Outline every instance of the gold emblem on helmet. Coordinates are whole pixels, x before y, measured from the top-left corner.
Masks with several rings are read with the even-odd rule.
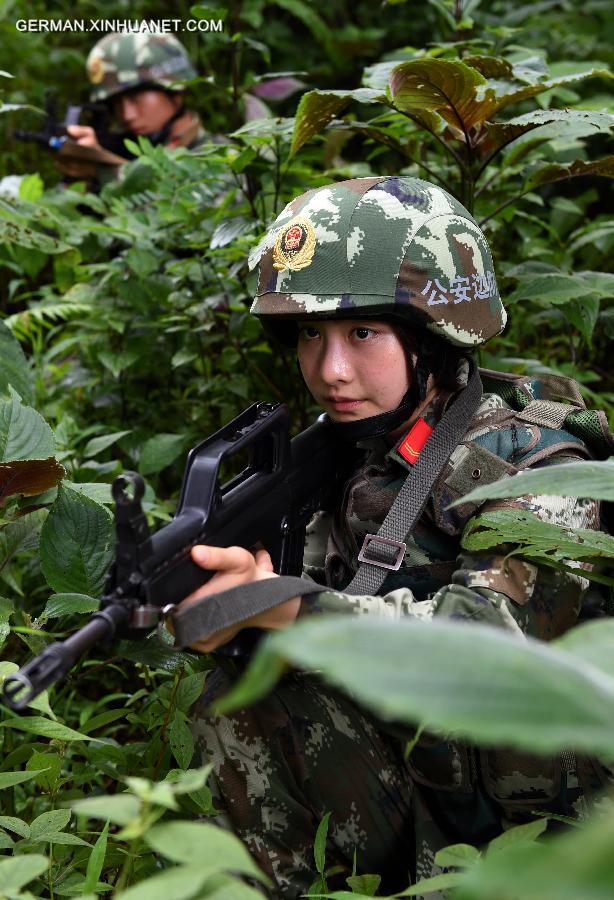
[[[297,271],[306,267],[311,263],[315,249],[316,239],[314,227],[310,221],[304,218],[295,218],[280,231],[273,249],[273,267],[279,271],[286,269]]]
[[[104,77],[104,61],[102,57],[98,56],[93,56],[88,62],[87,67],[89,80],[93,84],[97,84],[101,83]]]

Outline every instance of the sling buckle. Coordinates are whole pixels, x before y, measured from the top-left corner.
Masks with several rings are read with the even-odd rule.
[[[378,535],[369,533],[365,536],[362,547],[358,556],[358,561],[396,571],[399,569],[404,559],[406,551],[406,545],[404,542],[382,537]],[[382,556],[390,557],[390,552],[384,548],[372,547],[373,541],[386,547],[397,548],[397,552],[395,557],[392,562],[386,561]],[[379,558],[373,555],[379,553]]]

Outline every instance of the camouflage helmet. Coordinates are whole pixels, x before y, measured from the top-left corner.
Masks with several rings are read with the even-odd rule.
[[[104,101],[125,91],[145,86],[159,87],[165,90],[183,90],[182,86],[175,83],[182,80],[194,78],[196,74],[185,49],[176,38],[168,34],[134,33],[111,33],[100,40],[92,49],[87,58],[86,66],[90,87],[90,95],[93,102]]]
[[[258,289],[251,310],[269,330],[282,334],[284,321],[311,316],[315,318],[390,317],[415,327],[424,328],[459,348],[475,348],[502,331],[507,317],[500,299],[490,250],[480,227],[461,203],[443,189],[418,178],[390,176],[352,179],[311,190],[289,203],[250,255],[250,268],[259,263]]]

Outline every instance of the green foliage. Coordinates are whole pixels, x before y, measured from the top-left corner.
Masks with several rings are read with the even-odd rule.
[[[86,98],[82,64],[93,35],[16,32],[15,19],[89,17],[89,5],[16,1],[0,26],[4,49],[0,127],[5,172],[23,175],[15,197],[0,196],[0,504],[0,678],[51,640],[64,638],[96,607],[112,552],[110,481],[123,470],[137,469],[148,479],[144,506],[152,524],[173,514],[185,451],[256,399],[286,399],[297,428],[306,426],[316,410],[297,386],[294,359],[270,348],[248,310],[256,282],[245,261],[267,224],[293,195],[335,179],[401,172],[438,182],[467,204],[488,233],[511,323],[480,359],[485,366],[538,374],[545,371],[577,377],[588,405],[614,410],[610,342],[614,335],[611,200],[613,114],[609,67],[614,60],[612,18],[605,6],[433,0],[416,12],[405,2],[347,4],[339,0],[320,5],[254,0],[221,10],[181,5],[181,17],[224,17],[222,34],[181,35],[201,74],[187,95],[211,133],[224,136],[192,154],[152,146],[140,137],[122,179],[93,194],[84,184],[60,185],[51,154],[12,139],[12,127],[37,128],[51,70],[63,102]],[[188,722],[212,661],[186,653],[171,654],[155,639],[117,644],[112,661],[94,653],[67,681],[37,698],[24,718],[1,712],[0,895],[28,897],[76,896],[256,898],[240,875],[262,878],[238,841],[195,816],[215,816],[206,770],[192,770],[194,745]],[[279,677],[287,663],[316,668],[379,712],[481,740],[550,753],[568,745],[612,756],[612,630],[609,621],[586,625],[548,647],[440,622],[430,625],[330,621],[304,624],[262,646],[234,702],[251,701]],[[538,840],[544,821],[509,831],[483,849],[458,844],[439,853],[437,864],[455,869],[409,889],[404,897],[454,887],[452,897],[610,897],[613,817],[607,807],[601,818],[548,842]],[[581,558],[596,566],[582,575],[611,582],[612,539],[604,534],[559,528],[522,513],[500,511],[483,514],[463,536],[467,548],[514,543],[524,556],[559,567]],[[527,491],[612,499],[611,461],[538,469],[470,494],[483,500]],[[376,897],[380,876],[353,873],[337,897]],[[317,882],[309,894],[326,893],[326,817],[316,835]],[[147,0],[129,4],[133,19],[168,14]],[[125,2],[108,0],[104,16],[125,18]],[[297,46],[309,72],[295,72]]]

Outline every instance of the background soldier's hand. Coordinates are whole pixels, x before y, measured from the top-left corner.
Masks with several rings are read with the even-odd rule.
[[[241,547],[224,548],[201,545],[197,545],[192,550],[192,559],[204,569],[216,571],[208,583],[190,595],[180,604],[180,609],[204,597],[252,582],[278,577],[274,571],[270,556],[265,549],[257,550],[253,553]],[[293,598],[239,623],[216,632],[190,645],[192,649],[202,652],[210,652],[231,640],[243,627],[256,627],[268,630],[280,629],[290,624],[296,619],[300,606],[300,598]]]
[[[75,179],[89,180],[96,177],[97,167],[93,161],[59,157],[57,161],[57,167],[62,174]],[[95,150],[104,151],[97,138],[95,130],[91,126],[77,125],[69,125],[66,129],[70,138],[78,144]]]
[[[67,128],[68,135],[79,144],[94,149],[102,151],[102,147],[98,140],[95,130],[91,126],[79,125],[69,125]]]

